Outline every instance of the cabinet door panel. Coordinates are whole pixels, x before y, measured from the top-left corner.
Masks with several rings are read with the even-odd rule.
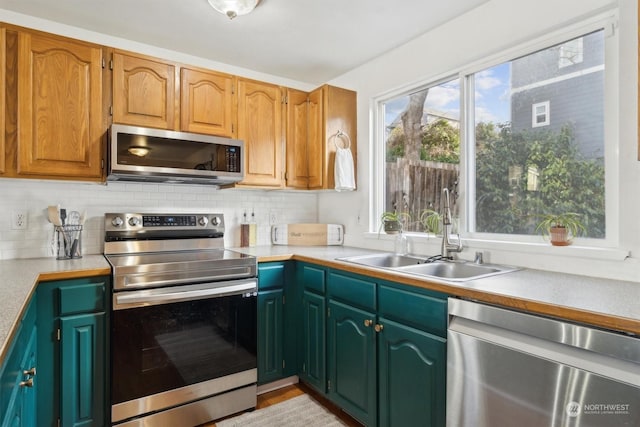
[[[282,302],[283,296],[283,289],[275,289],[277,290],[261,291],[258,295],[258,340],[258,383],[262,384],[282,378],[283,362],[283,306]]]
[[[303,347],[302,351],[303,355],[302,366],[302,378],[322,393],[326,393],[325,338],[325,298],[310,292],[305,291],[303,297],[303,324],[302,343]]]
[[[245,142],[245,179],[240,183],[244,185],[282,187],[282,161],[283,153],[282,102],[280,88],[274,85],[238,79],[238,138]]]
[[[102,425],[104,418],[105,357],[104,340],[104,333],[105,317],[104,313],[64,317],[60,319],[61,329],[61,390],[61,421],[63,426]]]
[[[329,397],[353,416],[366,425],[375,425],[376,413],[376,359],[375,336],[373,325],[375,318],[374,314],[331,300],[329,304],[329,314],[327,324],[328,355]]]
[[[380,323],[385,327],[378,336],[379,374],[379,427],[414,425],[433,427],[445,426],[446,360],[446,340],[380,317]]]
[[[121,53],[114,53],[113,58],[113,122],[117,123],[168,129],[175,129],[175,112],[176,106],[175,83],[175,65],[155,60],[128,55]]]
[[[20,31],[18,42],[18,174],[52,176],[101,178],[102,98],[102,50],[98,47],[66,39]]]
[[[297,188],[308,189],[308,168],[309,160],[307,148],[308,140],[308,94],[302,91],[287,89],[287,135],[286,142],[287,146],[286,155],[286,186],[293,188]]]
[[[234,76],[199,71],[187,68],[181,68],[181,130],[186,131],[229,137],[234,136],[233,115],[234,100],[233,93]]]

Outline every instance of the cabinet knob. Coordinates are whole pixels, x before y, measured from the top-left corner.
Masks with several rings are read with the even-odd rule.
[[[366,327],[370,327],[373,323],[373,321],[369,319],[365,319],[367,320],[364,320],[364,326]]]
[[[36,367],[33,367],[28,370],[24,370],[23,373],[23,375],[34,377],[36,374]]]
[[[30,378],[24,381],[21,381],[19,384],[20,387],[29,387],[29,388],[34,386],[34,383],[33,378]]]
[[[374,326],[374,330],[377,332],[381,332],[383,329],[383,325],[381,324],[377,324]]]

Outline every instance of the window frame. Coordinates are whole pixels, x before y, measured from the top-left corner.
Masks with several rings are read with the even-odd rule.
[[[550,101],[546,101],[542,102],[532,103],[532,128],[544,127],[550,125]],[[544,112],[540,114],[536,113],[537,107],[544,107]],[[537,121],[538,116],[544,115],[544,121],[540,122]]]
[[[513,244],[517,244],[519,249],[536,252],[541,244],[540,236],[512,234],[482,233],[475,231],[475,160],[475,127],[473,121],[473,97],[474,93],[473,80],[467,77],[486,69],[553,46],[600,29],[604,29],[605,45],[604,135],[605,141],[605,212],[606,235],[604,239],[578,238],[569,253],[581,252],[578,247],[618,249],[620,240],[617,210],[619,206],[619,165],[618,148],[620,143],[617,126],[619,119],[618,105],[619,97],[619,35],[617,29],[617,9],[595,15],[580,22],[545,34],[528,42],[517,44],[483,60],[462,66],[458,69],[397,88],[372,99],[372,167],[370,171],[370,233],[378,229],[380,216],[384,208],[384,173],[379,173],[384,167],[385,152],[384,127],[384,103],[396,98],[452,79],[457,75],[460,80],[460,139],[461,143],[459,192],[461,200],[460,209],[460,233],[465,244],[472,247],[511,249]],[[426,233],[412,233],[413,238],[430,238]],[[608,255],[599,250],[592,254],[601,258]],[[623,251],[610,255],[617,259]]]

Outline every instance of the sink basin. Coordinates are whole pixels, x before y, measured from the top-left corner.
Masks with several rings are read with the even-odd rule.
[[[436,261],[438,262],[401,267],[396,269],[397,271],[424,276],[440,278],[453,281],[463,281],[487,277],[516,270],[516,268],[496,265],[485,265],[466,262]]]
[[[389,269],[399,272],[417,275],[427,277],[438,278],[453,281],[465,281],[478,279],[517,270],[517,268],[491,264],[479,264],[463,261],[446,261],[440,260],[433,262],[425,262],[430,258],[407,255],[400,255],[392,253],[381,253],[377,254],[373,254],[339,258],[337,260],[373,267]]]
[[[392,268],[415,265],[425,262],[425,258],[414,257],[409,255],[400,255],[392,253],[383,253],[379,254],[374,254],[348,257],[342,258],[338,258],[338,260],[374,267],[388,268]]]

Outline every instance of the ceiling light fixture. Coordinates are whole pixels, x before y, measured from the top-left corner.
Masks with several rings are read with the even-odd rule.
[[[217,11],[228,16],[231,20],[238,16],[247,14],[251,12],[260,2],[260,0],[208,0],[209,4]]]

